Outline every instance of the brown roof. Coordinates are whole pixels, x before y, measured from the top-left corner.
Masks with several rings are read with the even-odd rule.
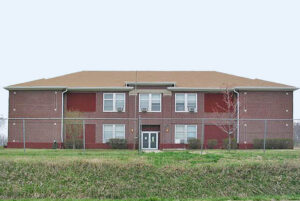
[[[176,82],[176,87],[195,88],[222,88],[231,87],[229,88],[238,87],[262,87],[293,88],[292,86],[256,79],[251,79],[224,73],[212,71],[137,71],[83,71],[56,77],[47,79],[42,79],[23,83],[10,86],[6,88],[23,87],[98,87],[125,87],[125,82]]]

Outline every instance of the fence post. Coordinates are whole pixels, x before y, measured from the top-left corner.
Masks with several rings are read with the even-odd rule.
[[[264,144],[263,146],[264,150],[264,154],[265,152],[266,144],[267,130],[267,120],[264,120],[265,129],[264,130]]]
[[[204,138],[204,119],[202,119],[201,122],[201,156],[203,152]]]
[[[141,119],[139,114],[138,119],[138,137],[139,135],[138,139],[139,151],[140,154],[141,152]]]
[[[23,118],[23,140],[24,150],[24,154],[26,152],[26,148],[25,135],[25,121]]]
[[[85,120],[82,120],[83,130],[83,148],[85,152],[86,147],[85,146],[86,137],[85,136]]]

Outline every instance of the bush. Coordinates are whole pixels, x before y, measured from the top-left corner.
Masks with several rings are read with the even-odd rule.
[[[126,139],[122,139],[117,138],[113,139],[110,139],[108,142],[108,143],[112,148],[113,149],[127,149],[127,141]]]
[[[72,148],[78,149],[82,149],[83,147],[83,140],[81,139],[75,139],[75,141],[74,141],[71,139],[67,139],[64,143],[64,148],[69,149],[74,149]]]
[[[233,149],[237,149],[237,143],[236,139],[231,138],[231,145],[229,145],[229,139],[227,138],[223,140],[223,144],[222,148],[225,149],[230,149],[228,148]]]
[[[207,147],[208,149],[212,149],[216,147],[218,143],[219,142],[215,139],[211,139],[207,141]]]
[[[188,139],[188,148],[191,149],[200,149],[201,147],[201,140],[200,139],[192,138],[190,139]]]
[[[58,142],[54,141],[52,147],[52,149],[57,149],[58,145],[57,147],[57,143]]]
[[[268,149],[292,149],[293,147],[293,141],[292,139],[280,138],[282,139],[279,138],[275,139],[266,139],[266,143],[265,148]],[[254,139],[253,142],[253,148],[256,149],[263,149],[264,147],[264,139]]]

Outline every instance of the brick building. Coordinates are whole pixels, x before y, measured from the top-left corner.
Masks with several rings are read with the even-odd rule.
[[[85,136],[85,148],[109,148],[107,141],[111,138],[127,138],[128,148],[136,148],[136,141],[139,125],[141,129],[141,145],[143,149],[185,148],[189,138],[201,138],[203,132],[205,147],[209,139],[216,139],[218,143],[217,147],[221,146],[222,142],[228,135],[218,126],[213,118],[219,118],[221,112],[225,118],[227,112],[216,110],[215,105],[223,105],[224,90],[228,89],[233,95],[234,101],[238,104],[236,120],[238,126],[233,135],[237,140],[240,148],[251,148],[254,139],[261,138],[264,131],[264,121],[255,121],[251,119],[285,119],[281,121],[269,123],[268,132],[270,138],[293,138],[293,126],[288,119],[293,119],[293,91],[298,88],[257,79],[250,79],[213,71],[84,71],[48,79],[42,79],[6,87],[9,92],[9,101],[8,148],[23,147],[23,130],[26,129],[25,142],[27,148],[51,148],[54,140],[61,146],[67,138],[65,116],[68,111],[79,111],[80,117],[85,119],[83,129]],[[26,117],[25,124],[21,119]],[[140,116],[140,122],[136,121]],[[231,117],[229,112],[227,117]],[[202,118],[206,118],[203,123]],[[221,120],[218,124],[222,124]]]

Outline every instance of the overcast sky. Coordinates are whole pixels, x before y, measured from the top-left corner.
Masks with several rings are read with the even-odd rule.
[[[73,72],[85,70],[214,70],[252,78],[258,78],[300,87],[300,0],[272,0],[268,1],[260,0],[209,0],[205,1],[197,0],[147,0],[114,0],[100,1],[84,0],[80,1],[72,0],[53,0],[49,1],[37,0],[0,0],[0,87],[13,84],[43,78],[48,78]],[[8,92],[0,88],[0,114],[7,116],[8,106]],[[300,92],[295,92],[294,105],[294,118],[300,118]]]

